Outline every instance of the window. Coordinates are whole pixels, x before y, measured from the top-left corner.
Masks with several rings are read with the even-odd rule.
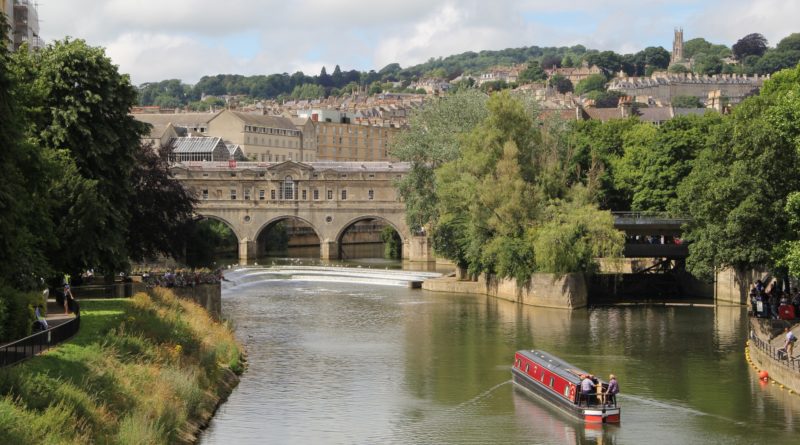
[[[307,190],[303,189],[305,190],[302,190],[302,200],[306,200],[307,198]]]
[[[244,190],[244,200],[250,200],[250,190],[249,188]]]
[[[207,200],[208,198],[208,189],[203,189],[202,192],[202,198],[203,200]]]
[[[291,200],[295,199],[295,184],[291,176],[286,176],[282,184],[282,199]]]
[[[529,371],[530,364],[526,364],[525,371],[527,374]]]
[[[368,200],[373,200],[374,198],[374,191],[370,189],[369,191],[368,189]]]
[[[265,200],[265,190],[259,190],[259,200]]]
[[[347,193],[346,189],[343,189],[341,192],[341,198],[342,200],[346,200],[347,198]]]
[[[554,387],[554,378],[552,377],[550,377],[549,385],[550,387]]]
[[[327,198],[328,200],[332,200],[333,198],[333,192],[332,190],[328,190],[327,193]]]
[[[230,189],[230,199],[232,200],[236,200],[237,198],[237,193],[236,189]]]
[[[319,198],[319,191],[318,189],[314,189],[313,192],[313,198],[314,200],[318,200]]]
[[[273,188],[273,190],[271,190],[271,200],[275,200],[276,198],[276,192]]]
[[[569,398],[570,386],[571,385],[567,384],[564,389],[564,396],[568,398]]]

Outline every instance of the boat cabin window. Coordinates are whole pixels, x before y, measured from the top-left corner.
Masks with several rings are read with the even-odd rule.
[[[550,377],[550,381],[549,385],[552,387],[554,387],[554,378],[552,377]]]
[[[526,364],[525,372],[528,373],[529,371],[530,364]]]
[[[570,387],[570,386],[571,385],[567,384],[564,389],[564,395],[565,397],[569,397]]]

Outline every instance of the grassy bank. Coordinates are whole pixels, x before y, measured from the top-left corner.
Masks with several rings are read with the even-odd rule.
[[[72,340],[20,365],[0,370],[0,437],[3,443],[24,444],[87,444],[157,444],[193,442],[200,426],[207,422],[221,398],[225,398],[238,381],[243,365],[241,348],[226,325],[214,322],[205,310],[193,303],[178,299],[168,290],[158,289],[123,300],[82,300],[81,330]]]

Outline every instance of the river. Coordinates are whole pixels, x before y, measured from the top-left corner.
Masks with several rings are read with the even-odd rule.
[[[201,439],[201,444],[513,444],[526,443],[549,444],[787,444],[800,442],[800,398],[772,385],[761,384],[743,356],[748,325],[745,310],[737,307],[607,307],[570,311],[522,306],[483,296],[436,293],[406,288],[403,281],[427,276],[408,277],[409,272],[335,267],[309,268],[282,267],[231,271],[223,289],[223,314],[235,324],[237,334],[248,350],[249,368],[227,402],[222,405]],[[606,376],[615,372],[621,384],[622,424],[591,427],[569,417],[515,387],[510,381],[510,367],[515,349],[542,348],[578,366]]]

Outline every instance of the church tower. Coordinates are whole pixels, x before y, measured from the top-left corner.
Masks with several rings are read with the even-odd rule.
[[[670,63],[672,64],[683,61],[684,58],[683,53],[683,28],[675,28],[674,33],[674,38],[672,55]]]

